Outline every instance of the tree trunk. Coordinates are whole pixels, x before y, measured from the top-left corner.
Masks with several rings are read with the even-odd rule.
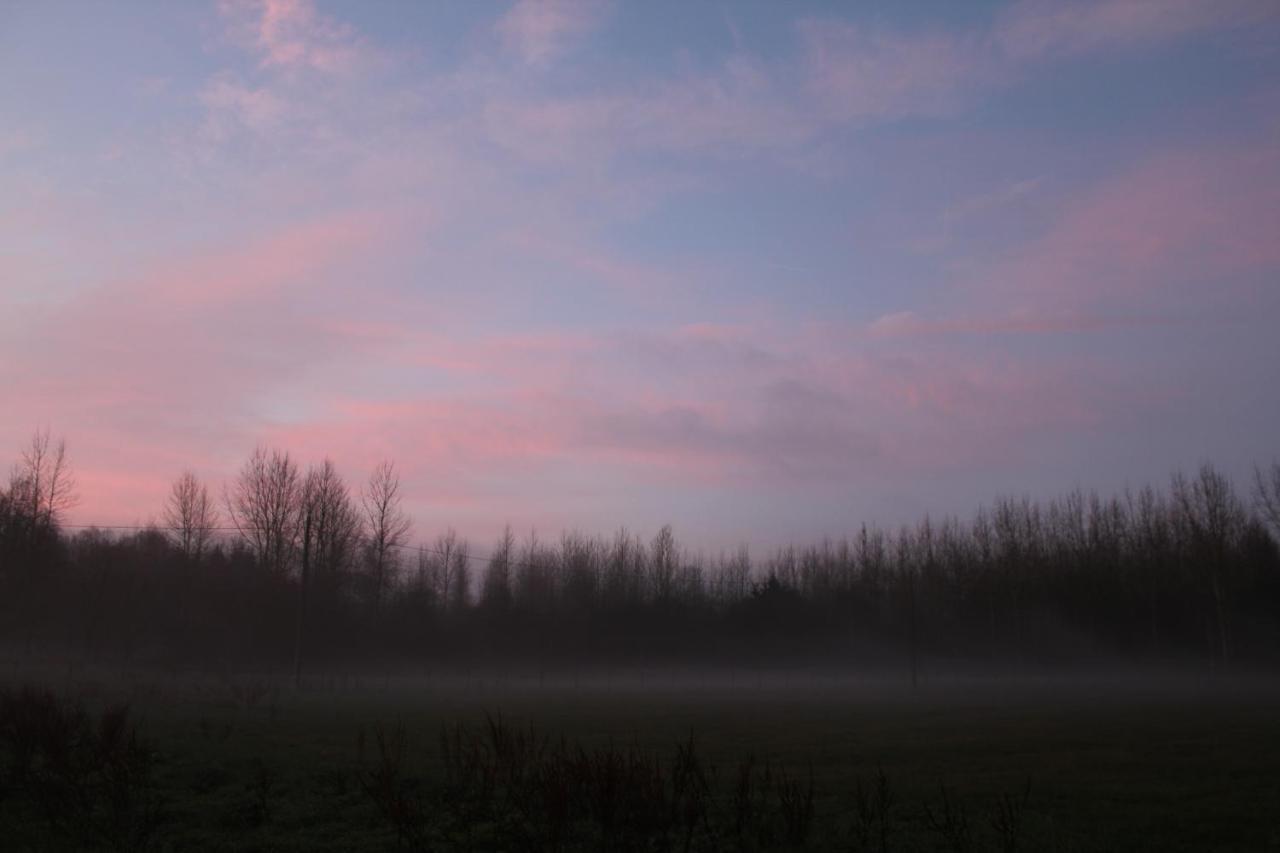
[[[294,663],[294,684],[295,690],[300,689],[302,672],[307,596],[309,581],[311,532],[311,512],[309,507],[305,514],[301,572],[297,616],[295,636]]]

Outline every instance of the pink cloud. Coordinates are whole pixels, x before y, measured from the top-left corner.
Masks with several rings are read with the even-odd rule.
[[[179,264],[155,273],[137,286],[175,307],[207,307],[213,304],[260,298],[267,294],[307,285],[309,280],[339,260],[374,248],[394,228],[388,218],[376,212],[361,211],[344,213],[284,227],[276,233],[256,241],[246,248],[217,251],[182,260]]]
[[[945,34],[897,35],[869,31],[841,23],[809,20],[801,24],[808,89],[827,118],[842,122],[893,119],[911,115],[937,115],[953,112],[974,87],[995,77],[995,66],[976,38]]]
[[[803,154],[830,127],[888,122],[915,116],[945,116],[956,112],[986,91],[1006,85],[1025,74],[1035,62],[1063,54],[1160,42],[1184,35],[1246,24],[1268,13],[1267,4],[1247,0],[1222,6],[1187,0],[1098,0],[1077,4],[1021,3],[997,17],[990,26],[959,33],[877,31],[833,20],[812,18],[799,22],[800,56],[794,63],[761,61],[738,52],[710,71],[648,82],[628,90],[530,99],[528,90],[490,79],[480,83],[487,132],[506,148],[534,161],[574,165],[607,162],[621,152],[632,149],[737,157],[769,152],[783,154],[794,166],[811,162]],[[532,58],[550,56],[556,43],[592,16],[569,12],[556,3],[521,2],[499,24]]]
[[[1093,0],[1081,3],[1021,3],[996,16],[988,25],[958,32],[869,29],[830,19],[809,18],[798,22],[799,54],[790,60],[765,60],[737,51],[711,69],[648,79],[625,88],[594,86],[586,93],[538,96],[523,81],[498,75],[462,75],[464,96],[481,99],[483,132],[507,150],[528,161],[591,173],[601,172],[630,152],[641,151],[731,159],[773,154],[792,167],[821,172],[831,166],[819,147],[824,135],[837,128],[952,115],[990,91],[1005,87],[1034,71],[1037,63],[1067,54],[1163,43],[1178,37],[1245,25],[1271,13],[1275,5],[1247,0],[1221,5],[1185,0]],[[497,26],[510,46],[531,62],[546,62],[568,39],[581,37],[599,19],[585,6],[527,0],[516,4]]]
[[[231,75],[223,74],[214,77],[201,93],[200,99],[206,110],[206,133],[213,142],[221,142],[230,138],[238,131],[243,129],[257,135],[265,135],[278,129],[290,114],[291,109],[285,100],[268,87],[250,87]]]
[[[564,51],[571,42],[584,36],[598,25],[605,9],[602,0],[518,0],[498,21],[494,27],[504,44],[529,65],[543,65]]]
[[[41,132],[32,126],[13,126],[0,131],[0,162],[11,156],[25,153],[39,148],[45,141],[45,134]]]
[[[1280,215],[1280,148],[1266,144],[1254,147],[1196,150],[1160,155],[1132,171],[1109,180],[1070,202],[1051,231],[994,267],[984,287],[1023,307],[1083,311],[1107,305],[1123,308],[1139,305],[1163,313],[1170,301],[1193,293],[1200,303],[1247,298],[1251,284],[1238,278],[1280,266],[1280,243],[1275,240],[1272,225]]]
[[[633,488],[771,488],[782,494],[857,478],[881,482],[911,472],[936,472],[980,464],[1008,464],[1065,429],[1098,422],[1102,404],[1097,388],[1055,368],[1008,364],[1000,355],[966,356],[944,351],[871,352],[848,329],[820,335],[728,324],[695,324],[626,335],[557,333],[503,335],[464,328],[423,334],[392,318],[329,322],[326,328],[252,325],[243,358],[219,325],[273,310],[268,287],[227,302],[175,304],[162,314],[173,331],[153,338],[161,325],[140,327],[124,308],[103,317],[119,337],[75,342],[71,330],[93,328],[84,314],[65,314],[55,348],[67,347],[71,368],[45,370],[39,398],[33,385],[18,383],[18,410],[41,414],[69,437],[76,462],[86,473],[79,519],[130,522],[155,511],[172,476],[192,464],[213,482],[230,478],[253,446],[262,442],[286,448],[304,463],[331,456],[354,484],[383,457],[397,460],[418,522],[430,530],[448,523],[477,531],[504,520],[548,526],[579,494],[597,513],[626,518]],[[461,381],[453,390],[414,391],[411,383],[388,391],[330,373],[334,358],[359,356],[362,346],[380,346],[377,371],[431,367]],[[224,263],[237,270],[251,254],[267,262],[285,247],[313,245],[289,232]],[[259,393],[297,410],[284,418],[240,415]],[[165,274],[138,291],[164,294]],[[185,306],[193,306],[199,325],[181,320]],[[311,366],[327,381],[301,382]],[[324,225],[301,232],[323,242]],[[126,339],[142,343],[136,353],[123,346]],[[548,505],[529,502],[540,489]],[[276,271],[287,279],[297,272],[287,266]],[[340,252],[323,263],[342,264]]]
[[[523,227],[505,235],[504,242],[525,255],[550,261],[557,267],[572,270],[608,287],[652,296],[656,291],[669,290],[676,284],[676,276],[665,268],[621,259],[614,254],[597,249],[567,235],[553,235],[546,230]]]
[[[844,478],[852,471],[889,477],[894,470],[965,466],[975,459],[1007,461],[1028,438],[1098,421],[1098,416],[1084,382],[1039,368],[1006,364],[998,358],[959,358],[953,353],[884,357],[771,338],[756,342],[767,354],[763,359],[730,349],[684,349],[676,361],[666,361],[659,340],[681,348],[688,330],[675,330],[639,350],[631,342],[606,339],[532,342],[470,339],[468,373],[481,372],[494,383],[465,393],[395,401],[349,398],[321,404],[314,421],[273,432],[274,440],[343,459],[394,455],[423,478],[443,482],[446,492],[482,502],[486,489],[499,491],[560,464],[593,470],[599,479],[713,485],[771,482],[783,489],[795,483]],[[616,379],[620,360],[639,372],[639,383]],[[376,435],[376,453],[361,447]]]
[[[376,245],[369,217],[339,215],[288,228],[244,246],[233,246],[176,259],[136,276],[126,276],[51,305],[25,310],[26,323],[0,338],[0,378],[6,389],[6,403],[19,416],[5,424],[0,440],[17,448],[30,428],[45,423],[66,434],[84,466],[104,478],[111,470],[165,478],[173,471],[213,459],[239,435],[244,418],[273,390],[368,344],[309,322],[299,306],[325,295],[332,276],[348,269],[353,258]],[[115,519],[137,499],[129,494],[89,493],[82,511]]]
[[[771,150],[792,150],[810,140],[820,125],[804,104],[764,66],[743,56],[734,56],[715,71],[650,82],[632,90],[585,95],[533,98],[521,91],[490,90],[484,113],[487,133],[509,150],[531,161],[572,166],[606,163],[622,152],[639,149],[683,154],[708,153],[731,157]]]
[[[1093,50],[1165,41],[1193,33],[1247,25],[1276,14],[1276,5],[1262,0],[1238,0],[1226,3],[1206,3],[1199,0],[1086,0],[1082,2],[1051,2],[1047,0],[1023,0],[999,15],[989,29],[958,33],[894,33],[872,31],[835,21],[811,19],[800,24],[808,89],[827,118],[840,123],[953,113],[984,89],[1006,84],[1034,61]]]
[[[870,337],[884,339],[936,335],[970,335],[987,336],[1005,334],[1044,334],[1094,332],[1157,325],[1167,325],[1171,321],[1158,317],[1139,317],[1109,316],[1079,311],[1066,311],[1054,313],[1029,311],[1024,309],[1001,315],[981,317],[955,317],[927,318],[910,311],[897,312],[880,316],[867,327]]]
[[[993,39],[1002,51],[1015,60],[1029,60],[1112,47],[1172,39],[1196,32],[1251,24],[1276,14],[1276,5],[1265,0],[1228,0],[1224,2],[1202,2],[1198,0],[1087,0],[1083,2],[1053,2],[1049,0],[1023,0],[1001,15],[994,30]]]
[[[301,69],[332,73],[351,71],[360,61],[364,48],[363,43],[352,27],[318,11],[311,0],[220,0],[219,9],[232,24],[234,33],[259,54],[261,65],[266,68]]]
[[[219,142],[244,129],[261,136],[296,128],[300,143],[241,181],[276,222],[324,195],[426,199],[449,214],[444,237],[430,232],[390,262],[401,291],[378,295],[387,216],[373,211],[323,217],[178,257],[46,311],[31,311],[18,334],[0,343],[0,377],[15,409],[69,434],[85,470],[86,515],[133,517],[160,497],[169,477],[188,464],[225,479],[260,440],[290,448],[306,461],[334,455],[353,481],[383,456],[401,460],[422,504],[440,518],[457,509],[496,514],[563,475],[588,495],[640,485],[736,489],[762,484],[797,493],[812,486],[1016,462],[1067,431],[1107,423],[1118,408],[1106,389],[1105,368],[1022,362],[1005,350],[921,338],[1099,331],[1160,313],[1144,301],[1174,282],[1249,274],[1276,266],[1276,200],[1274,147],[1162,157],[1071,202],[1049,233],[990,269],[980,305],[937,320],[925,309],[885,315],[869,327],[810,337],[806,328],[737,323],[669,301],[698,277],[599,248],[589,236],[604,193],[625,194],[620,151],[739,157],[767,151],[793,157],[833,127],[948,113],[1038,58],[1178,35],[1231,20],[1175,2],[1170,23],[1139,2],[1091,3],[1066,16],[1055,8],[1023,6],[988,29],[957,35],[881,32],[810,22],[801,27],[801,56],[793,63],[759,61],[737,53],[717,67],[566,98],[538,96],[519,81],[497,78],[448,90],[466,105],[438,104],[436,84],[364,100],[375,88],[353,82],[351,104],[301,72],[338,72],[355,67],[365,46],[356,33],[301,0],[223,5],[260,64],[257,73],[215,75],[202,94]],[[497,287],[526,296],[537,273],[646,304],[643,315],[612,309],[617,329],[500,331],[513,317],[469,316],[466,310],[493,309]],[[548,62],[598,22],[588,8],[520,2],[497,27],[510,48],[533,65]],[[539,174],[528,192],[521,157],[566,168],[574,185]],[[1002,204],[1035,186],[1026,182],[962,206],[957,215]],[[518,154],[504,161],[485,136]]]

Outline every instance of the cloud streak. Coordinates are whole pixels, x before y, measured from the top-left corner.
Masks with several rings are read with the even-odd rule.
[[[134,521],[154,512],[171,476],[190,465],[212,480],[226,479],[259,441],[290,447],[306,460],[330,455],[353,480],[383,457],[396,457],[422,524],[584,526],[659,519],[674,506],[707,505],[774,540],[777,505],[833,530],[890,493],[913,505],[944,509],[951,494],[967,507],[1016,475],[1054,490],[1061,476],[1136,477],[1227,448],[1242,455],[1264,443],[1263,429],[1230,437],[1195,405],[1225,375],[1259,376],[1276,343],[1261,331],[1275,312],[1280,176],[1274,125],[1257,105],[1274,101],[1271,53],[1234,51],[1246,31],[1275,28],[1270,5],[1101,0],[1071,4],[1016,3],[951,24],[900,8],[800,18],[783,6],[738,28],[730,46],[710,40],[724,22],[692,7],[678,36],[656,10],[548,0],[450,14],[289,0],[226,0],[205,20],[221,39],[169,22],[162,36],[192,47],[192,59],[142,44],[138,71],[161,88],[121,76],[101,107],[75,94],[115,67],[97,60],[61,89],[6,109],[31,129],[0,137],[0,297],[0,383],[15,417],[0,426],[0,443],[15,448],[36,424],[67,433],[84,483],[86,521]],[[1098,91],[1090,67],[1116,59],[1176,86],[1185,43],[1206,63],[1183,99]],[[1141,457],[1154,423],[1174,427],[1150,469],[1090,461]],[[0,55],[0,73],[38,81],[37,67]],[[924,245],[919,222],[941,222],[942,237]],[[1227,392],[1221,410],[1264,402]],[[90,41],[109,58],[127,47]]]
[[[526,63],[533,66],[546,65],[566,50],[571,43],[582,38],[598,26],[605,13],[604,0],[517,0],[495,25],[495,30],[504,45]]]
[[[363,43],[353,27],[318,11],[312,0],[219,0],[219,10],[231,25],[232,35],[258,55],[260,67],[288,71],[311,71],[333,74],[351,72],[361,63],[365,50]]]

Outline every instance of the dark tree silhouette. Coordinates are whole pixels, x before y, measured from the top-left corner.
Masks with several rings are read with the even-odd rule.
[[[1173,480],[1173,492],[1180,518],[1190,537],[1193,558],[1209,594],[1211,605],[1209,621],[1220,661],[1226,663],[1232,656],[1231,627],[1232,607],[1230,597],[1236,567],[1230,558],[1232,550],[1238,546],[1245,527],[1245,512],[1229,480],[1208,464],[1202,466],[1196,478],[1190,481],[1179,473]]]
[[[1254,497],[1260,513],[1266,523],[1270,526],[1277,536],[1280,536],[1280,462],[1273,462],[1265,474],[1262,468],[1255,468],[1254,475]]]
[[[352,499],[349,489],[338,473],[332,461],[327,459],[309,469],[302,486],[302,511],[305,529],[309,530],[308,548],[313,585],[327,600],[339,595],[350,576],[362,537],[362,519]]]
[[[391,461],[383,461],[373,471],[361,494],[361,502],[367,534],[366,557],[368,572],[368,596],[375,612],[380,609],[389,586],[399,567],[401,549],[407,544],[412,523],[401,507],[400,479]]]
[[[25,649],[30,652],[36,630],[47,608],[57,606],[50,598],[54,588],[51,573],[59,555],[60,525],[66,512],[76,505],[75,481],[67,456],[65,440],[52,441],[49,429],[35,431],[11,473],[8,487],[0,500],[0,578],[8,587],[9,604],[14,607],[10,621],[20,625]]]
[[[259,446],[241,470],[237,478],[224,495],[229,516],[243,539],[250,547],[258,563],[271,573],[284,576],[291,569],[300,543],[302,504],[302,483],[296,465],[288,453]]]
[[[186,471],[173,483],[169,497],[162,514],[163,522],[171,538],[186,560],[199,563],[207,548],[219,523],[217,510],[210,498],[207,486],[200,482],[193,472]]]
[[[481,605],[488,610],[500,613],[507,611],[512,605],[511,574],[515,548],[515,538],[510,525],[506,525],[501,536],[495,545],[489,559],[482,587],[481,598]]]
[[[677,566],[676,545],[671,525],[664,525],[655,536],[651,545],[649,563],[650,584],[653,597],[659,602],[668,602],[673,598]]]
[[[710,559],[681,550],[669,524],[648,541],[624,529],[605,539],[570,530],[548,543],[534,535],[518,543],[508,527],[488,554],[477,554],[451,529],[417,548],[417,559],[398,572],[399,555],[410,556],[408,517],[399,509],[400,485],[389,462],[377,468],[356,501],[329,460],[310,467],[304,478],[287,452],[258,448],[223,493],[239,537],[218,538],[206,488],[191,475],[180,476],[162,512],[166,530],[61,532],[73,495],[65,448],[41,432],[21,456],[0,496],[0,642],[93,654],[195,662],[268,661],[285,666],[292,648],[295,671],[353,657],[457,663],[487,661],[546,668],[560,663],[878,666],[906,680],[908,667],[922,681],[948,660],[1042,664],[1158,658],[1162,661],[1280,666],[1280,531],[1274,526],[1280,476],[1274,468],[1254,473],[1253,501],[1247,507],[1226,477],[1209,466],[1167,484],[1108,497],[1076,490],[1048,502],[1003,498],[969,518],[926,519],[892,533],[864,524],[850,538],[787,546],[754,558],[745,548]],[[473,561],[485,566],[474,601],[470,582]]]

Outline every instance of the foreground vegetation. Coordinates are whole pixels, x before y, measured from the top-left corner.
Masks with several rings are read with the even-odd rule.
[[[130,531],[73,530],[65,518],[75,499],[64,447],[37,433],[0,498],[0,764],[0,836],[12,850],[498,850],[1183,851],[1280,849],[1280,695],[1271,688],[1280,654],[1280,465],[1258,473],[1249,498],[1209,465],[1168,485],[1106,498],[1076,491],[1048,503],[1003,498],[966,521],[950,518],[886,532],[861,525],[850,538],[753,557],[745,551],[712,557],[685,552],[666,526],[647,543],[623,530],[608,540],[567,533],[554,543],[505,535],[483,559],[452,532],[415,546],[392,465],[381,465],[356,496],[327,461],[302,473],[288,453],[259,449],[217,501],[193,475],[179,477],[159,524]],[[1012,670],[1047,683],[992,678]],[[1084,682],[1069,673],[1118,673]]]
[[[711,688],[617,681],[612,687],[482,681],[337,689],[315,685],[299,694],[271,682],[249,679],[180,684],[141,680],[128,689],[84,678],[57,691],[9,689],[0,712],[0,829],[14,850],[911,850],[1264,850],[1280,841],[1280,714],[1280,694],[1217,678],[1199,686],[1111,681],[1041,684],[977,682],[908,690],[835,681]]]

